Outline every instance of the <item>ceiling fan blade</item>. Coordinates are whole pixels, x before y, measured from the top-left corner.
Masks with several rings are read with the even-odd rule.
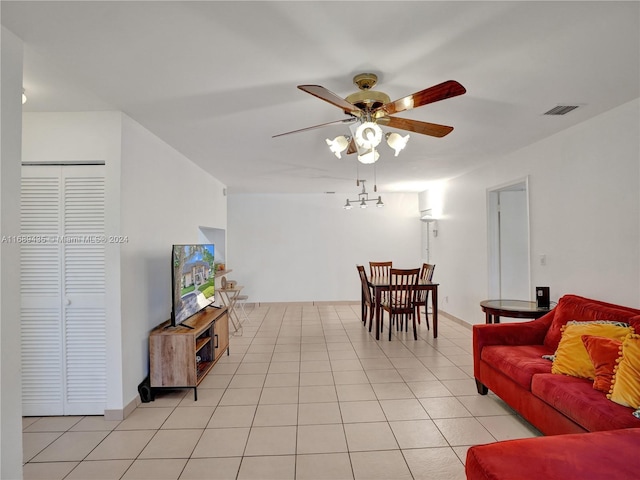
[[[449,98],[464,94],[466,90],[461,84],[454,80],[450,80],[423,90],[386,104],[373,111],[375,112],[383,112],[387,115],[392,115],[396,113],[408,110]]]
[[[362,114],[362,110],[356,106],[323,87],[318,85],[299,85],[297,88],[331,104],[340,108],[351,115],[359,116]]]
[[[357,147],[354,138],[352,137],[347,148],[346,154],[352,154],[357,152]]]
[[[286,135],[302,132],[327,126],[337,124],[343,124],[355,122],[356,118],[351,116],[350,118],[329,122],[313,126],[300,129],[279,134],[273,135],[272,138],[274,138]]]
[[[443,137],[450,133],[455,128],[443,125],[395,117],[383,117],[377,120],[377,124],[388,126],[394,128],[411,131],[417,133],[437,137]]]

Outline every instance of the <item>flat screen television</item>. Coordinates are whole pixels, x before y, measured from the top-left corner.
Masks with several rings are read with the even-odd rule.
[[[177,326],[204,308],[212,304],[215,298],[214,244],[192,244],[190,245],[173,245],[172,250],[172,303],[171,326]]]

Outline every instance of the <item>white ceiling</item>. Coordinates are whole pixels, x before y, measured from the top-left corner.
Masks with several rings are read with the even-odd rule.
[[[370,71],[379,75],[379,87],[394,100],[452,78],[466,87],[467,94],[399,114],[403,117],[454,126],[456,130],[442,139],[412,133],[408,147],[397,157],[384,145],[375,171],[380,191],[422,191],[430,181],[453,177],[493,159],[523,147],[640,96],[640,11],[638,2],[413,1],[409,2],[225,2],[1,1],[1,23],[25,41],[24,85],[29,99],[24,111],[121,110],[228,185],[230,193],[319,193],[327,191],[355,193],[356,161],[353,154],[340,160],[329,152],[324,139],[348,132],[346,126],[332,126],[277,138],[271,135],[345,118],[341,110],[295,88],[300,84],[319,84],[343,97],[357,90],[351,79],[355,74]],[[582,107],[563,117],[541,115],[558,104],[576,104]],[[358,176],[372,181],[373,168],[360,166]]]

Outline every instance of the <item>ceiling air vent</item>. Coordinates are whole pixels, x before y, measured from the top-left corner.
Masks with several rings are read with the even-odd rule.
[[[544,115],[564,115],[578,108],[580,106],[578,105],[559,105],[544,113]]]

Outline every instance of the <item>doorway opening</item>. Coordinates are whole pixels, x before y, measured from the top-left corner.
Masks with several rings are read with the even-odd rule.
[[[488,210],[489,282],[489,298],[531,300],[532,296],[530,276],[530,240],[529,217],[528,177],[490,189],[487,193]]]

